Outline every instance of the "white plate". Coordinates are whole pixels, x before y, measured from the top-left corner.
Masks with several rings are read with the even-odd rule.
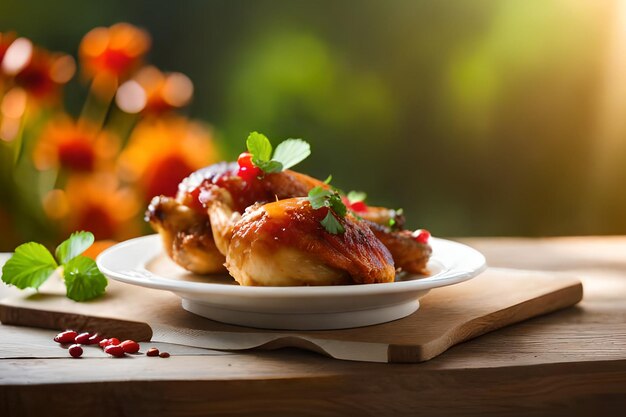
[[[485,257],[477,251],[463,244],[431,237],[433,253],[428,265],[431,276],[401,275],[393,283],[331,286],[291,287],[261,287],[239,286],[231,277],[222,275],[199,277],[187,272],[170,261],[165,261],[160,237],[156,234],[122,242],[104,251],[97,259],[97,265],[105,276],[118,281],[151,288],[171,291],[181,297],[183,309],[220,322],[253,327],[275,329],[310,330],[350,328],[383,323],[410,315],[419,308],[419,299],[431,289],[459,283],[477,275],[486,268]]]

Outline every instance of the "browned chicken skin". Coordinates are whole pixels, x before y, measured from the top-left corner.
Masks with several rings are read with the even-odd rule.
[[[327,213],[327,207],[315,211],[305,198],[285,199],[263,205],[252,205],[241,217],[231,210],[227,201],[231,197],[215,198],[207,205],[214,235],[219,248],[226,257],[226,266],[233,277],[242,285],[283,286],[352,284],[391,282],[395,276],[393,260],[388,250],[373,234],[367,224],[348,215],[340,221],[345,230],[342,234],[331,234],[319,223]]]
[[[236,175],[237,163],[219,163],[193,173],[180,184],[176,200],[165,197],[155,197],[145,215],[155,230],[161,234],[167,252],[174,261],[190,271],[202,274],[224,272],[224,259],[213,243],[210,221],[205,208],[198,202],[211,200],[211,195],[201,195],[216,186],[226,189],[229,193],[229,208],[235,212],[242,213],[249,207],[257,203],[261,204],[289,198],[306,196],[311,189],[317,186],[330,187],[321,181],[306,175],[289,170],[278,173],[266,174],[262,180],[248,184]],[[358,216],[364,219],[374,234],[391,252],[396,267],[411,273],[427,273],[426,265],[432,251],[429,245],[416,242],[409,231],[400,230],[404,223],[404,217],[395,210],[369,206],[365,212],[359,212]],[[389,225],[391,219],[395,220],[393,230]]]
[[[189,271],[199,274],[205,274],[225,272],[224,259],[217,249],[212,234],[208,217],[204,214],[193,209],[169,197],[159,196],[153,198],[148,208],[146,217],[152,226],[161,236],[164,248],[172,260]]]
[[[414,239],[412,231],[406,230],[390,231],[388,227],[372,222],[368,222],[370,228],[373,233],[389,250],[392,253],[396,267],[402,268],[402,270],[412,273],[428,274],[427,263],[432,253],[432,249],[429,244],[420,243]]]

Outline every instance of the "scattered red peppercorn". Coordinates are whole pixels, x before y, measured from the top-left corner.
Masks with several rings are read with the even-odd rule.
[[[123,357],[125,354],[124,349],[118,344],[116,345],[109,345],[104,348],[104,352],[112,356],[117,357]]]
[[[159,350],[156,348],[149,348],[146,353],[146,355],[152,357],[159,356]]]
[[[107,345],[120,345],[120,340],[114,337],[113,338],[109,338],[107,341]]]
[[[103,339],[103,337],[96,333],[97,334],[92,335],[88,340],[88,342],[87,344],[91,345],[95,344],[99,344]]]
[[[75,358],[78,358],[82,356],[83,352],[83,350],[80,344],[74,344],[70,346],[68,350],[70,355]]]
[[[159,355],[159,357],[163,358],[167,358],[171,356],[170,355],[168,352],[161,352]]]
[[[424,229],[419,229],[415,231],[414,230],[413,235],[414,239],[419,243],[426,244],[431,236],[430,232]]]
[[[104,348],[109,345],[109,339],[105,338],[98,342],[98,345],[102,348]]]
[[[54,341],[61,344],[67,344],[74,343],[74,341],[78,333],[72,330],[67,330],[65,331],[60,333],[55,336]]]
[[[86,332],[78,335],[74,338],[74,342],[78,344],[88,344],[89,342],[89,338],[92,336],[88,333]]]
[[[120,345],[126,353],[136,353],[140,350],[140,345],[136,342],[132,340],[125,340],[125,341],[120,344]]]

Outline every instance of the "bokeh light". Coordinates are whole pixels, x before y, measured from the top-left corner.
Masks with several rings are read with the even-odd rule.
[[[21,37],[12,42],[5,52],[2,62],[2,71],[8,75],[16,75],[28,65],[32,57],[33,51],[33,46],[31,40]]]

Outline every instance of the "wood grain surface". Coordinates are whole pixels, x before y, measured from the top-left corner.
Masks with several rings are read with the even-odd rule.
[[[259,347],[269,349],[295,347],[314,351],[337,359],[379,362],[419,362],[431,359],[456,344],[510,324],[576,304],[582,297],[582,286],[579,280],[568,275],[503,269],[492,269],[471,280],[455,285],[433,290],[422,299],[420,309],[406,318],[378,325],[358,328],[327,331],[268,331],[219,323],[190,313],[182,309],[179,297],[171,293],[111,281],[105,298],[88,303],[78,303],[71,301],[55,290],[42,290],[35,294],[18,296],[0,301],[0,322],[7,324],[59,329],[69,328],[142,341],[149,341],[153,334],[156,340],[221,350],[245,350]]]
[[[393,415],[460,416],[464,415],[567,416],[620,416],[626,408],[626,253],[626,237],[536,239],[488,238],[463,240],[484,253],[491,266],[566,272],[581,278],[585,289],[584,298],[577,306],[506,327],[453,347],[433,360],[417,364],[380,364],[332,360],[313,353],[288,349],[202,355],[191,352],[157,360],[142,356],[112,360],[96,349],[85,359],[70,359],[65,351],[50,341],[56,331],[0,325],[0,383],[0,416],[111,415],[203,416],[208,415],[336,416],[343,415],[376,416]]]

